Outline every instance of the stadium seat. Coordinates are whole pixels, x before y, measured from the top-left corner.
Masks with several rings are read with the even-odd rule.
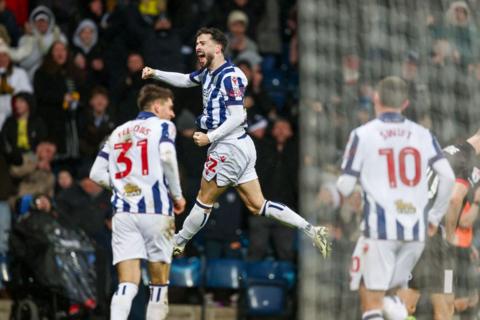
[[[286,311],[286,293],[285,282],[272,280],[252,280],[248,279],[246,287],[246,308],[245,312],[247,316],[282,316]]]
[[[246,278],[246,269],[245,264],[242,260],[228,259],[211,259],[207,261],[206,274],[206,287],[211,288],[238,289],[242,287],[243,283]]]
[[[191,288],[200,286],[202,282],[202,268],[201,259],[194,257],[190,258],[183,258],[173,259],[171,267],[170,276],[170,286],[175,287]]]
[[[294,286],[296,279],[296,275],[294,266],[291,262],[287,261],[263,260],[264,261],[253,262],[249,262],[247,266],[247,275],[249,280],[273,280],[284,281],[289,289]]]
[[[279,267],[282,279],[287,282],[287,286],[290,290],[295,285],[296,279],[296,272],[295,267],[292,262],[286,261],[279,261]]]
[[[261,260],[263,261],[248,262],[247,267],[247,273],[248,279],[267,280],[278,280],[281,276],[277,261],[273,260]]]

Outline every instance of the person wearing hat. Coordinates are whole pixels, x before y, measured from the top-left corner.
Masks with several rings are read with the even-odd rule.
[[[246,32],[249,24],[249,20],[247,15],[243,11],[237,10],[233,10],[229,15],[227,20],[228,32],[227,36],[229,41],[230,45],[227,51],[227,56],[230,55],[234,59],[242,53],[251,52],[258,54],[258,49],[256,44],[253,40],[249,38]]]
[[[33,91],[32,87],[27,74],[25,70],[19,67],[14,66],[11,60],[10,53],[10,49],[6,43],[0,40],[0,129],[2,128],[5,121],[11,113],[12,105],[12,95],[21,91],[32,93]]]
[[[55,23],[55,17],[51,10],[47,6],[39,5],[31,12],[29,20],[29,28],[31,28],[31,32],[28,32],[20,38],[18,48],[24,51],[22,54],[22,58],[19,62],[20,66],[26,70],[31,80],[33,78],[34,73],[43,60],[43,56],[47,53],[51,45],[56,41],[60,41],[66,44],[68,42],[66,37]]]

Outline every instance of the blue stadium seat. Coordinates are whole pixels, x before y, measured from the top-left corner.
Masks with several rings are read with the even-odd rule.
[[[202,268],[201,259],[194,257],[190,258],[183,258],[173,259],[171,267],[170,276],[170,286],[175,287],[185,287],[189,288],[196,287],[200,286],[202,282]]]
[[[261,261],[248,262],[247,267],[247,273],[248,279],[267,280],[280,280],[281,274],[279,268],[278,262],[274,260],[263,260]]]
[[[292,262],[286,261],[279,261],[279,267],[281,275],[281,277],[287,284],[287,286],[290,290],[295,285],[296,279],[296,272],[295,267]]]
[[[272,280],[285,281],[288,288],[292,288],[294,286],[296,279],[296,274],[294,265],[288,261],[262,260],[264,261],[249,262],[247,266],[247,275],[249,280],[253,279],[262,280]]]
[[[211,259],[207,261],[206,274],[206,287],[211,288],[238,289],[243,286],[243,282],[246,278],[246,269],[245,264],[242,260],[228,259]]]
[[[248,280],[246,288],[246,308],[245,312],[247,316],[282,316],[286,311],[286,290],[284,281],[266,280]]]

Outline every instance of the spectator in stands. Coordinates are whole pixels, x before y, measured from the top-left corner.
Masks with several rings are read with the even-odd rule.
[[[17,149],[22,153],[34,153],[38,144],[46,139],[47,135],[47,129],[43,120],[35,114],[35,99],[32,94],[25,92],[21,92],[13,95],[13,114],[6,121],[2,129],[2,138],[6,140],[12,147]]]
[[[108,86],[108,74],[105,68],[103,43],[100,42],[97,25],[92,20],[84,19],[79,24],[74,33],[72,51],[75,65],[84,72],[84,76],[89,87],[97,85]]]
[[[466,82],[467,89],[468,87],[469,99],[466,108],[468,114],[467,116],[468,120],[467,127],[468,132],[474,132],[478,128],[478,124],[480,121],[480,109],[478,106],[478,101],[480,101],[480,64],[477,59],[475,67],[472,72],[470,72]]]
[[[105,9],[104,0],[88,0],[85,7],[83,17],[91,20],[95,23],[99,34],[101,39],[101,36],[107,26],[107,22],[108,16]]]
[[[32,46],[31,41],[31,36],[27,34],[21,37],[19,41],[19,48],[24,47],[28,52],[22,55],[25,57],[21,59],[20,66],[28,72],[30,79],[33,79],[35,71],[39,68],[42,63],[44,55],[46,55],[55,41],[60,41],[66,44],[68,40],[55,23],[55,17],[50,9],[42,5],[35,8],[31,13],[29,19],[30,26],[32,30],[34,41]]]
[[[70,188],[73,187],[74,183],[73,177],[71,173],[68,169],[62,169],[57,173],[56,186],[55,195],[58,196],[62,191]]]
[[[13,12],[6,8],[6,0],[0,0],[0,24],[4,26],[6,29],[11,40],[9,44],[13,46],[16,46],[20,37],[21,33],[21,31],[17,24],[15,17]]]
[[[95,266],[97,271],[97,284],[98,306],[100,312],[103,313],[108,309],[108,300],[110,293],[107,289],[107,282],[110,274],[109,270],[112,263],[112,259],[110,253],[110,231],[112,210],[110,203],[110,193],[91,180],[88,176],[90,165],[85,165],[79,168],[78,178],[78,182],[71,187],[60,192],[56,198],[59,216],[59,221],[63,224],[73,228],[83,230],[94,243],[96,258]]]
[[[88,107],[81,115],[79,126],[80,152],[84,159],[94,159],[97,154],[102,142],[115,127],[115,123],[108,109],[109,107],[109,102],[108,91],[102,87],[96,87],[92,90],[89,102]]]
[[[280,118],[274,122],[271,133],[273,139],[272,143],[263,145],[257,156],[257,173],[266,197],[273,199],[281,199],[290,207],[295,208],[297,203],[297,193],[298,187],[297,176],[298,168],[297,147],[290,122],[284,119]],[[249,259],[256,260],[262,259],[266,257],[271,237],[273,241],[273,245],[277,258],[281,260],[293,260],[294,256],[294,245],[295,231],[287,227],[277,223],[273,223],[264,217],[249,217],[250,246],[248,253]]]
[[[258,53],[258,49],[256,44],[253,40],[248,37],[246,33],[249,22],[247,15],[244,12],[237,10],[231,12],[228,16],[227,24],[228,28],[228,32],[227,37],[228,37],[229,45],[226,55],[234,59],[242,53],[249,51],[253,52]]]
[[[225,1],[217,2],[214,6],[210,17],[211,23],[206,23],[223,30],[228,23],[228,18],[230,14],[234,11],[239,11],[245,14],[246,18],[251,22],[247,27],[247,33],[250,38],[256,39],[257,33],[257,23],[265,11],[265,1],[241,0],[229,0]]]
[[[276,115],[276,111],[275,107],[263,85],[263,75],[260,68],[252,68],[252,65],[246,60],[237,61],[237,66],[243,71],[249,83],[245,93],[244,105],[248,110],[248,117],[258,114],[264,117],[273,119]]]
[[[419,56],[417,52],[413,51],[409,51],[406,55],[402,65],[402,74],[401,78],[407,83],[409,92],[408,93],[410,103],[404,114],[406,117],[427,127],[431,127],[430,112],[430,99],[427,85],[422,80],[419,75],[418,69],[419,61]]]
[[[169,17],[165,14],[161,14],[154,23],[153,27],[148,29],[143,37],[142,51],[146,64],[154,68],[168,71],[183,72],[185,68],[183,61],[183,57],[181,53],[182,44],[180,34],[174,29],[172,29],[172,23]]]
[[[53,43],[44,60],[41,67],[36,71],[34,79],[34,85],[37,101],[38,113],[46,123],[48,128],[48,139],[52,141],[57,145],[59,157],[63,159],[73,159],[78,157],[79,153],[78,133],[76,116],[83,90],[84,81],[79,71],[75,66],[69,53],[69,50],[63,42],[58,41]]]
[[[25,71],[21,68],[14,66],[10,58],[10,52],[8,46],[4,43],[0,43],[0,129],[1,129],[7,117],[11,114],[12,104],[12,95],[19,92],[23,91],[31,93],[33,91],[31,84]]]
[[[464,71],[478,58],[479,50],[478,34],[477,33],[471,17],[471,13],[466,2],[462,1],[453,1],[451,4],[446,14],[446,20],[447,26],[446,30],[448,39],[455,47],[458,51],[459,55],[459,62]]]
[[[112,93],[112,100],[115,107],[117,108],[115,113],[117,124],[122,124],[127,121],[134,119],[138,113],[138,108],[136,104],[138,93],[145,83],[141,77],[142,70],[145,65],[142,55],[136,52],[132,52],[128,56],[127,64],[128,74],[121,79]]]
[[[17,194],[18,198],[28,194],[44,194],[52,197],[54,193],[55,181],[55,177],[52,171],[51,165],[56,153],[56,146],[50,142],[41,142],[36,149],[36,153],[34,157],[24,157],[23,162],[21,166],[12,166],[10,169],[11,176],[20,180]]]
[[[11,228],[11,209],[8,201],[14,192],[14,187],[9,171],[11,165],[22,165],[22,157],[8,142],[4,140],[2,134],[0,141],[0,219],[0,259],[4,258],[9,250],[9,236]],[[2,287],[0,283],[0,288]]]
[[[441,145],[450,142],[457,137],[457,129],[455,123],[455,95],[454,91],[457,72],[457,67],[456,63],[459,59],[458,54],[452,44],[445,39],[438,39],[433,44],[433,51],[429,66],[428,91],[436,94],[430,95],[431,103],[431,108],[432,130],[436,133]]]

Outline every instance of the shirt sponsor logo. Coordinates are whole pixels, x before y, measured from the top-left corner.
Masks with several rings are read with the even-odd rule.
[[[414,205],[413,204],[408,202],[404,202],[403,200],[398,200],[394,202],[398,213],[401,214],[414,214],[416,213],[416,209]]]

